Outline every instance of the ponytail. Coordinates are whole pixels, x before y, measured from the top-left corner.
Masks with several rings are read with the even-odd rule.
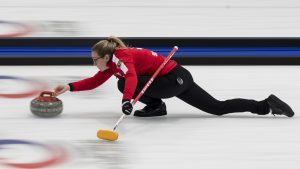
[[[127,47],[122,40],[117,37],[111,36],[107,39],[109,42],[116,43],[117,45],[117,47],[124,48],[126,48]]]
[[[114,52],[117,47],[120,48],[125,48],[127,47],[122,40],[116,37],[115,37],[112,36],[105,40],[102,40],[97,43],[92,47],[92,51],[97,53],[100,57],[101,58],[108,54],[110,58],[111,59]]]

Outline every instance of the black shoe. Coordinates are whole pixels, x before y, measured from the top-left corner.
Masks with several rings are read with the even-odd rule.
[[[158,105],[148,105],[144,107],[144,108],[140,110],[136,110],[134,113],[134,116],[141,117],[145,117],[162,116],[167,115],[166,106],[164,102],[162,102]]]
[[[267,99],[267,102],[271,110],[273,115],[277,114],[278,115],[284,115],[288,117],[290,117],[294,116],[294,113],[290,106],[284,102],[274,95],[270,95]]]

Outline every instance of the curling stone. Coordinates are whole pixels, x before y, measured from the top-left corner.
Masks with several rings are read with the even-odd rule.
[[[41,93],[40,96],[36,98],[31,101],[30,109],[33,114],[39,117],[47,118],[54,117],[62,113],[63,108],[63,104],[61,100],[55,97],[55,96],[54,92],[49,91],[45,91]]]

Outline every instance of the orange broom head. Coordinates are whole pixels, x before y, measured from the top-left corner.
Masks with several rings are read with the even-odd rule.
[[[98,130],[97,135],[98,138],[111,141],[114,141],[118,139],[118,133],[110,130]]]

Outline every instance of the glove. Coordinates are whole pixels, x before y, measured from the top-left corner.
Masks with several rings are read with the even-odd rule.
[[[123,99],[122,102],[122,112],[127,115],[130,115],[133,109],[133,107],[130,101],[131,100]]]

